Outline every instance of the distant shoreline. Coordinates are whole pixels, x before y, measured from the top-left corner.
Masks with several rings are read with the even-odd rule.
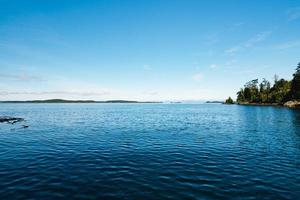
[[[207,101],[204,103],[209,104],[224,104],[224,101]]]
[[[55,99],[50,99],[48,100],[36,100],[18,101],[0,101],[0,103],[161,103],[163,102],[149,101],[138,101],[120,100],[111,100],[103,101],[85,100],[73,100]]]

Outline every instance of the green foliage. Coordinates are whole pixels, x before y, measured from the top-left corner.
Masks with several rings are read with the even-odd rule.
[[[237,91],[237,102],[245,102],[246,100],[245,99],[244,90],[242,87],[238,93]]]
[[[259,101],[262,103],[268,103],[270,99],[271,93],[270,95],[271,87],[271,83],[265,79],[262,79],[264,80],[260,83],[259,94]]]
[[[270,99],[272,103],[283,103],[289,100],[290,100],[291,82],[292,81],[283,80],[285,79],[280,79],[274,84],[270,91]]]
[[[291,81],[283,80],[285,79],[276,80],[274,83],[272,87],[271,86],[270,82],[265,79],[263,79],[258,88],[256,81],[252,83],[252,81],[247,83],[244,88],[240,89],[240,90],[237,94],[237,102],[240,103],[283,103],[291,99]]]
[[[294,99],[300,99],[300,63],[298,63],[298,65],[296,69],[296,71],[293,75],[293,78],[291,84],[291,97]]]
[[[234,104],[234,102],[232,98],[230,96],[225,102],[225,104]]]
[[[295,99],[300,99],[300,63],[299,63],[293,76],[292,82],[284,79],[279,79],[277,75],[274,76],[274,82],[273,86],[272,84],[264,78],[260,84],[257,79],[255,79],[246,83],[243,89],[242,87],[238,93],[237,91],[237,103],[275,103],[282,104],[290,100]]]

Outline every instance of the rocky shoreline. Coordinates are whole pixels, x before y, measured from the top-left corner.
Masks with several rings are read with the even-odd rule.
[[[284,106],[291,108],[300,108],[300,101],[294,100],[290,100],[292,101],[289,101],[285,103],[284,102]]]
[[[287,102],[286,102],[282,104],[278,103],[256,103],[242,102],[238,102],[235,104],[242,105],[263,106],[282,106],[290,108],[300,108],[300,101],[296,100],[292,100]]]

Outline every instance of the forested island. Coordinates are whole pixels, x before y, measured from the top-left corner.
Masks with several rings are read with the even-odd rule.
[[[0,103],[160,103],[162,102],[146,101],[138,101],[120,100],[111,100],[103,101],[85,100],[73,100],[55,99],[49,99],[47,100],[38,100],[20,101],[0,101]]]
[[[255,79],[246,83],[243,88],[239,89],[241,90],[237,92],[237,99],[235,103],[245,105],[284,105],[290,107],[300,107],[300,62],[297,66],[296,71],[293,75],[293,79],[291,80],[279,79],[277,75],[275,75],[273,85],[268,80],[264,79],[259,83],[258,79]],[[225,102],[225,103],[229,104],[233,104],[233,101],[230,96]]]

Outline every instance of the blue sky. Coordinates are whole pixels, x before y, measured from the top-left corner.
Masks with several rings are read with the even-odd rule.
[[[0,0],[0,100],[48,99],[52,98],[105,100],[110,99],[149,100],[220,100],[235,95],[236,91],[246,82],[255,78],[273,79],[274,74],[290,79],[298,62],[300,62],[300,0],[288,1],[242,1],[160,0],[102,0],[96,1],[80,0],[34,0]]]

